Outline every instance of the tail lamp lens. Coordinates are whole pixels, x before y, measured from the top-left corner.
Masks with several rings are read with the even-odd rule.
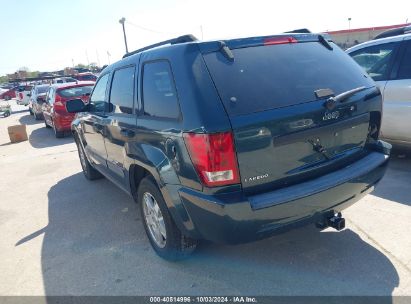
[[[227,185],[232,184],[236,184],[240,182],[239,174],[236,155],[234,147],[234,140],[231,132],[223,132],[225,133],[206,134],[184,133],[184,139],[194,166],[203,184],[210,187]]]

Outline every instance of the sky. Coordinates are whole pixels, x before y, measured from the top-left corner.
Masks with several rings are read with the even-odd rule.
[[[120,60],[125,51],[122,28],[119,19],[126,18],[125,26],[129,51],[163,40],[190,33],[201,39],[206,40],[253,36],[269,35],[299,28],[307,28],[314,32],[333,30],[348,29],[348,18],[351,18],[351,28],[370,27],[405,23],[407,19],[411,23],[411,0],[392,0],[384,4],[376,0],[346,0],[342,1],[322,0],[301,1],[229,0],[110,0],[17,0],[0,0],[0,40],[0,76],[14,72],[22,67],[27,67],[31,71],[49,71],[58,70],[78,64],[96,63],[102,65]]]

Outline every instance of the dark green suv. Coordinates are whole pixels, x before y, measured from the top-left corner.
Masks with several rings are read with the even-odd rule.
[[[79,112],[71,125],[84,173],[89,180],[105,176],[133,197],[140,206],[145,230],[155,251],[166,259],[178,259],[193,251],[200,239],[233,244],[261,239],[296,226],[313,223],[322,228],[330,226],[340,230],[345,224],[340,212],[366,195],[383,176],[389,159],[390,145],[378,140],[382,108],[381,93],[375,84],[349,56],[324,35],[291,33],[271,36],[206,42],[201,42],[189,35],[162,42],[125,55],[122,60],[105,68],[99,77],[86,105],[80,100],[70,100],[66,105],[68,112]]]

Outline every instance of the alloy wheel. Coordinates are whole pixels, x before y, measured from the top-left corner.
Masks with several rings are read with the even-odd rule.
[[[143,196],[143,208],[145,221],[152,239],[156,244],[159,248],[164,248],[166,244],[166,229],[164,219],[162,213],[156,200],[150,193],[146,192]]]

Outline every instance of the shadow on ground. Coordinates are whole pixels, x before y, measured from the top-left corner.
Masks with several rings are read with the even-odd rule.
[[[44,148],[72,143],[73,139],[70,133],[68,132],[64,138],[56,138],[54,133],[52,129],[50,128],[43,127],[43,128],[34,129],[29,136],[29,141],[31,145],[35,148]],[[44,124],[44,120],[42,123]]]
[[[373,195],[392,201],[411,206],[411,196],[408,191],[403,191],[409,188],[411,184],[411,151],[402,149],[398,151],[398,149],[393,151],[387,171],[384,177],[372,193]]]
[[[19,119],[20,124],[29,125],[42,124],[40,123],[44,124],[44,121],[42,120],[35,120],[34,116],[27,114],[28,115],[21,116]],[[16,113],[15,111],[14,113]]]
[[[20,110],[12,111],[12,114],[17,114],[27,112],[27,114],[29,110],[27,109],[22,109],[24,110]]]
[[[293,231],[259,242],[236,246],[206,244],[201,246],[190,260],[176,263],[166,262],[155,255],[145,235],[136,205],[133,200],[105,179],[92,182],[86,180],[81,172],[61,180],[48,191],[49,225],[17,242],[16,247],[44,233],[42,252],[42,268],[45,293],[51,295],[205,295],[231,294],[252,295],[390,295],[399,282],[399,277],[394,267],[384,254],[364,241],[354,232],[348,229],[341,232],[320,232],[311,226]],[[391,303],[391,298],[387,298],[386,303]]]

